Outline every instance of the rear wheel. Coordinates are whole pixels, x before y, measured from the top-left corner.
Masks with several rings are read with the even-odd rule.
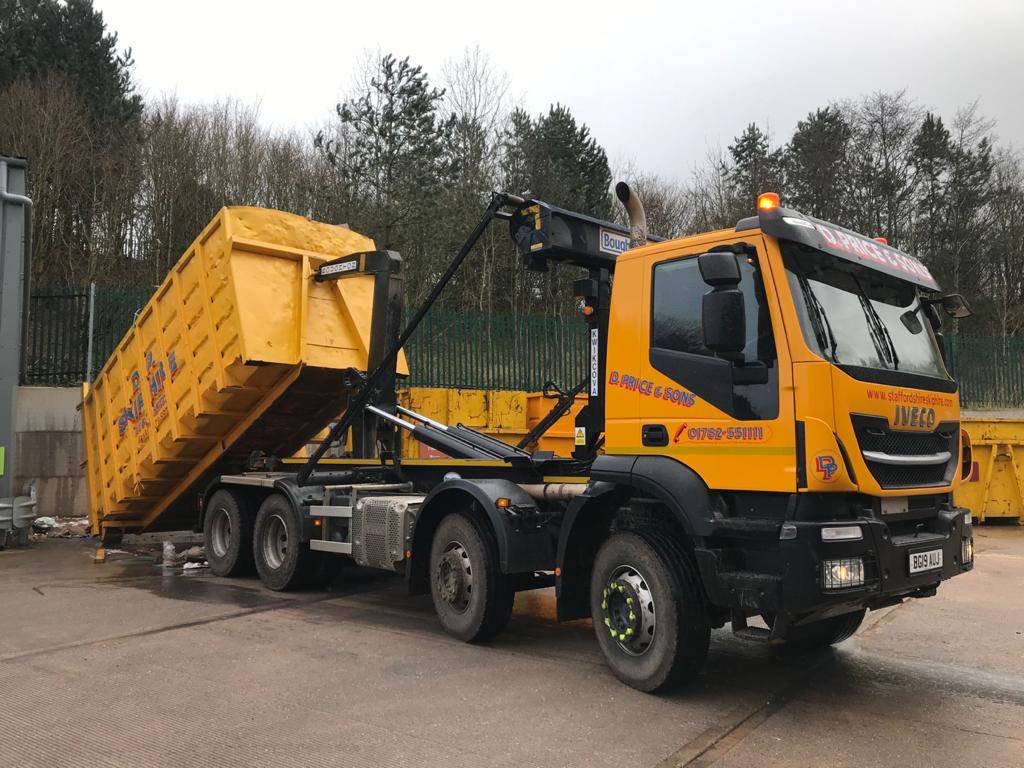
[[[613,534],[601,547],[596,555],[591,581],[591,602],[594,630],[608,665],[619,679],[633,687],[646,692],[662,691],[692,680],[703,666],[709,644],[710,626],[695,572],[681,547],[658,536],[630,532]]]
[[[496,546],[491,537],[482,534],[470,519],[458,513],[452,513],[443,518],[434,535],[431,548],[430,567],[431,592],[436,613],[443,628],[451,635],[467,642],[477,642],[489,639],[505,628],[511,616],[514,599],[514,589],[507,577],[500,572]]]
[[[252,546],[252,515],[245,498],[229,489],[220,489],[209,497],[204,516],[204,539],[206,556],[211,572],[218,576],[229,576],[250,575],[253,569]]]
[[[297,588],[305,584],[314,564],[313,554],[309,549],[308,543],[303,542],[301,524],[298,514],[289,500],[282,495],[276,493],[267,497],[262,503],[256,516],[253,537],[253,553],[257,571],[262,582],[269,588],[276,591],[285,591]]]

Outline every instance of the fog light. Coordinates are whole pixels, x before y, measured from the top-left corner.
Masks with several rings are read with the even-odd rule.
[[[821,529],[821,537],[823,541],[850,541],[862,539],[862,531],[860,526],[841,526],[839,527],[825,527]]]
[[[961,562],[965,565],[973,562],[973,538],[963,538],[962,543]]]
[[[862,558],[858,557],[823,561],[823,588],[828,589],[841,589],[864,585],[864,566]]]

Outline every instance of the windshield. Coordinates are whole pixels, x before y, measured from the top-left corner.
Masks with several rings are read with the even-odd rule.
[[[820,251],[797,243],[781,241],[787,276],[805,338],[812,351],[837,364],[911,372],[949,379],[937,343],[914,286],[909,283],[864,267],[838,260]]]

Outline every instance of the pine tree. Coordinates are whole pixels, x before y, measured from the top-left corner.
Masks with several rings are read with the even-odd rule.
[[[120,54],[117,49],[117,35],[107,31],[102,14],[93,7],[92,0],[68,0],[64,3],[53,0],[0,0],[0,89],[20,79],[34,80],[56,72],[63,75],[86,105],[96,127],[106,131],[137,123],[142,113],[142,99],[134,91],[131,73],[133,62],[130,49]],[[120,140],[119,135],[112,134],[110,140]]]
[[[591,135],[587,126],[578,124],[568,108],[557,104],[552,106],[547,114],[532,119],[521,109],[511,114],[503,146],[503,169],[507,188],[520,191],[529,190],[533,196],[545,199],[559,206],[603,218],[609,217],[612,212],[610,193],[612,178],[606,152]]]
[[[362,208],[357,213],[361,227],[376,238],[379,246],[409,250],[417,241],[416,236],[424,234],[420,229],[441,186],[447,169],[443,168],[445,132],[451,128],[439,120],[439,108],[444,92],[431,86],[422,68],[389,54],[379,58],[361,93],[336,107],[341,131],[351,140],[344,144],[319,134],[316,144],[339,167],[343,181]]]
[[[771,191],[782,192],[783,178],[782,155],[780,150],[770,150],[770,137],[755,124],[751,122],[728,148],[732,161],[728,174],[728,178],[735,201],[735,214],[738,219],[753,213],[756,199],[762,192]]]
[[[927,112],[913,140],[913,162],[917,172],[918,198],[915,208],[917,216],[913,248],[922,258],[941,271],[943,267],[940,253],[945,232],[946,196],[951,150],[949,133],[940,116]]]
[[[788,203],[803,212],[825,220],[839,222],[843,220],[848,202],[849,176],[849,147],[851,128],[838,108],[829,106],[808,114],[804,120],[799,121],[784,154],[786,173]]]

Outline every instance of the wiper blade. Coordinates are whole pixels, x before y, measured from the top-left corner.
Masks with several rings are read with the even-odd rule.
[[[882,322],[875,309],[871,306],[871,311],[874,313],[890,350],[892,363],[895,370],[899,370],[899,358],[892,338],[884,322]]]
[[[894,370],[898,370],[899,361],[891,335],[875,309],[857,277],[853,277],[854,281],[858,289],[860,303],[867,319],[873,342],[880,356],[890,362]]]
[[[804,274],[799,274],[798,277],[815,334],[816,339],[822,351],[828,353],[833,362],[837,362],[837,342],[832,330],[828,317],[823,306],[811,287],[809,282]]]

